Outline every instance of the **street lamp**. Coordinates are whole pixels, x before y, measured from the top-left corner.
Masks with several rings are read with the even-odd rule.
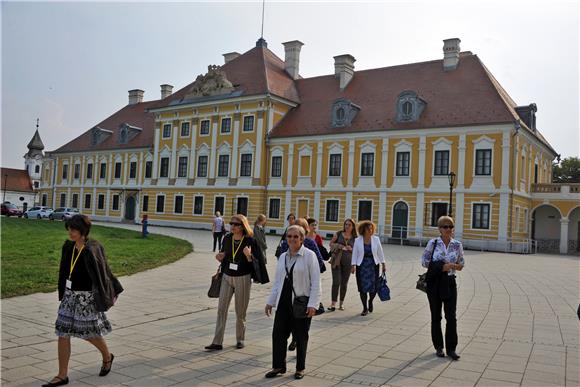
[[[455,181],[456,174],[454,172],[450,172],[448,175],[449,185],[450,189],[449,204],[449,211],[448,216],[452,217],[452,194],[453,188]]]

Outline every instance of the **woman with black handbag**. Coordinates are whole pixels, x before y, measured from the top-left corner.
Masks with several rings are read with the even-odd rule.
[[[450,216],[443,216],[438,219],[438,226],[440,237],[432,240],[428,243],[422,256],[422,266],[428,269],[426,277],[427,291],[431,315],[431,331],[432,341],[438,357],[444,357],[443,347],[443,337],[441,329],[441,309],[443,305],[446,320],[445,345],[447,355],[454,360],[461,358],[456,352],[457,341],[458,343],[456,312],[457,296],[457,287],[455,277],[455,271],[461,271],[465,264],[462,243],[452,238],[454,222]]]
[[[222,275],[218,305],[218,313],[214,338],[211,345],[205,346],[206,350],[214,351],[223,349],[223,339],[226,326],[228,309],[232,298],[235,294],[236,330],[236,349],[244,348],[246,321],[246,314],[250,298],[251,282],[253,277],[257,282],[265,283],[269,281],[265,269],[264,258],[259,247],[253,237],[253,232],[245,215],[237,214],[232,217],[230,223],[231,231],[223,240],[221,252],[216,255],[216,259],[221,263],[220,267]]]
[[[305,364],[311,319],[315,314],[320,302],[321,292],[320,271],[317,257],[312,251],[304,247],[305,232],[303,228],[295,225],[288,228],[287,233],[288,251],[280,256],[276,270],[275,281],[265,309],[266,316],[271,316],[273,308],[276,308],[272,337],[273,347],[273,369],[264,376],[270,378],[286,373],[286,347],[288,338],[292,332],[296,341],[297,359],[295,378],[301,380],[304,376]]]
[[[346,296],[347,288],[351,273],[352,252],[355,240],[358,236],[355,223],[351,218],[347,218],[343,224],[343,229],[335,234],[330,242],[332,254],[331,263],[332,273],[331,306],[327,309],[332,312],[336,310],[336,304],[339,297],[339,289],[340,291],[340,299],[339,310],[344,310],[343,304]]]
[[[81,338],[89,342],[99,350],[102,356],[102,365],[98,376],[106,376],[110,372],[114,358],[113,354],[109,352],[104,336],[112,331],[112,327],[105,314],[108,309],[114,305],[119,294],[123,291],[123,287],[112,273],[105,255],[104,248],[98,241],[88,238],[91,226],[89,218],[84,215],[75,215],[65,222],[65,227],[68,231],[69,239],[63,245],[59,271],[58,292],[61,301],[55,326],[55,332],[58,337],[58,353],[59,373],[50,381],[42,387],[53,387],[69,384],[68,368],[71,352],[71,337]]]

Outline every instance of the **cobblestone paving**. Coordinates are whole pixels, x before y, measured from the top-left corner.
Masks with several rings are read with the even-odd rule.
[[[578,257],[550,255],[520,255],[466,251],[466,268],[459,274],[458,325],[460,362],[436,358],[430,343],[428,306],[426,296],[413,288],[421,270],[419,263],[421,248],[386,245],[389,284],[392,290],[392,301],[376,305],[374,314],[362,317],[354,277],[351,281],[344,311],[326,313],[312,321],[306,375],[302,381],[293,380],[294,354],[289,352],[289,373],[273,380],[263,378],[271,363],[271,331],[273,319],[265,317],[263,309],[271,285],[253,285],[247,320],[246,348],[235,350],[234,313],[231,306],[223,351],[208,354],[202,348],[211,342],[215,325],[217,301],[206,297],[210,276],[218,266],[211,252],[211,233],[204,231],[151,227],[149,231],[181,237],[192,242],[196,250],[176,263],[120,279],[126,290],[108,315],[115,331],[106,338],[116,359],[112,371],[105,379],[97,376],[101,361],[98,351],[85,342],[73,339],[69,378],[73,386],[121,385],[134,386],[221,386],[228,385],[379,386],[580,386],[580,325],[576,312],[580,298],[579,282],[580,266]],[[58,305],[56,292],[1,300],[2,314],[1,381],[4,386],[23,385],[37,386],[57,372],[56,340],[52,330]],[[323,275],[323,301],[329,304],[331,277],[329,271]],[[272,275],[275,269],[275,258],[270,256],[268,268]],[[279,238],[271,237],[268,246],[275,246]],[[132,229],[136,226],[115,225]]]

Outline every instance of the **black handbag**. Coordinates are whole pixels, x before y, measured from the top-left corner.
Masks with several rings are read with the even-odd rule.
[[[308,317],[308,310],[309,296],[297,296],[294,289],[293,284],[293,271],[295,263],[294,263],[291,268],[289,273],[286,266],[286,262],[284,262],[285,268],[287,274],[287,278],[291,281],[292,285],[292,291],[294,295],[294,299],[292,305],[292,309],[294,318],[299,319],[303,319]]]
[[[416,284],[416,289],[426,293],[427,291],[427,271],[421,274],[420,274]],[[434,240],[432,252],[431,250],[431,259],[433,259],[434,249],[435,251],[436,245],[436,240]]]
[[[222,279],[221,267],[220,265],[217,272],[212,276],[211,281],[210,287],[207,294],[209,298],[219,298]]]

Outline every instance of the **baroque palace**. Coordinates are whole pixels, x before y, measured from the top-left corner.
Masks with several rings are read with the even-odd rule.
[[[347,54],[334,57],[334,74],[303,79],[299,74],[301,41],[284,42],[284,61],[270,50],[262,38],[245,54],[225,53],[223,66],[208,66],[208,72],[174,93],[172,85],[161,85],[161,99],[144,102],[142,90],[129,90],[129,103],[70,142],[43,156],[38,204],[56,207],[76,207],[96,220],[139,222],[143,214],[148,214],[150,224],[209,229],[214,212],[247,214],[251,221],[262,212],[268,217],[268,231],[282,233],[289,213],[317,218],[323,236],[341,228],[344,218],[371,219],[385,241],[420,243],[437,234],[436,219],[451,210],[456,222],[455,234],[467,247],[504,251],[533,252],[537,248],[564,252],[577,249],[580,195],[577,187],[551,184],[552,164],[557,154],[536,127],[536,104],[517,106],[477,56],[460,50],[460,39],[445,39],[441,59],[355,72],[355,58]]]

